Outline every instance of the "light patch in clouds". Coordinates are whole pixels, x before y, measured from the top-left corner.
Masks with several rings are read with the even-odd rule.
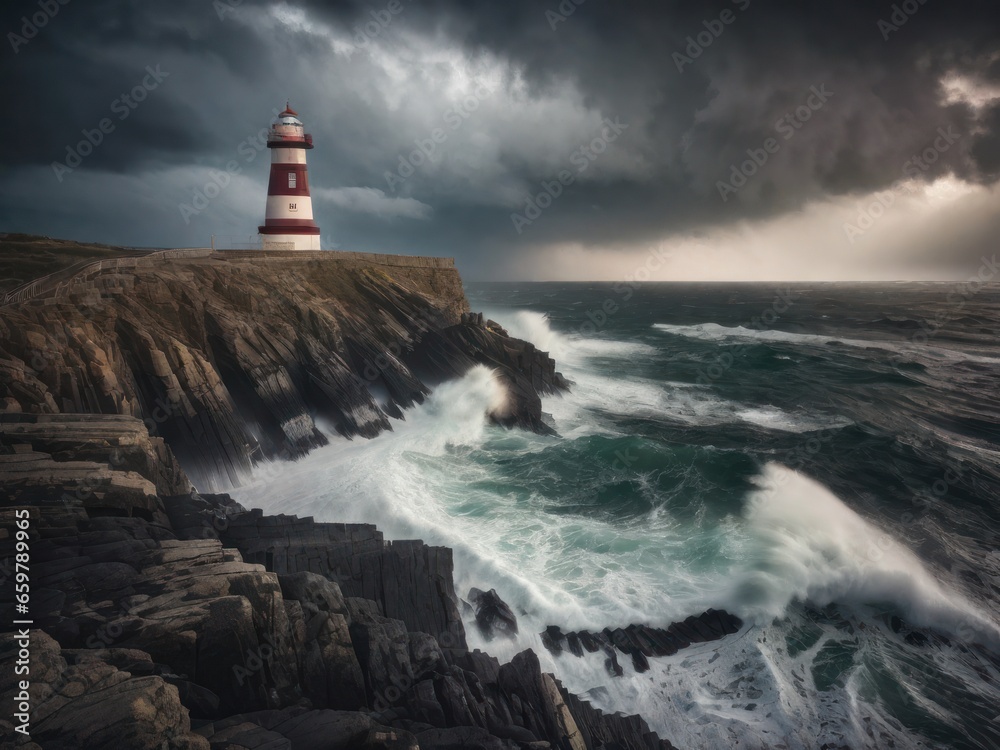
[[[315,197],[329,202],[346,211],[373,215],[383,219],[406,218],[424,220],[429,219],[432,213],[432,207],[413,198],[395,197],[387,196],[383,190],[369,187],[344,187],[340,188],[319,188],[314,193]]]
[[[356,51],[354,45],[348,40],[338,35],[333,28],[320,22],[306,14],[304,9],[290,6],[286,3],[281,3],[262,14],[258,14],[254,17],[254,21],[260,30],[274,30],[277,25],[294,33],[305,34],[326,40],[335,54],[349,58]]]
[[[794,214],[755,222],[748,221],[695,234],[671,237],[643,246],[595,248],[573,243],[551,245],[524,254],[519,260],[523,278],[548,280],[727,281],[827,281],[964,280],[975,275],[985,258],[992,258],[996,247],[991,241],[1000,222],[1000,189],[967,183],[949,175],[931,183],[910,182],[888,205],[887,190],[862,196],[812,202]],[[845,227],[861,223],[868,227],[851,239]],[[945,259],[939,253],[944,246],[952,253]],[[873,222],[859,220],[866,213]]]
[[[944,78],[941,83],[944,91],[946,104],[960,103],[969,105],[978,112],[1000,98],[1000,85],[956,74]]]
[[[338,138],[346,129],[338,123],[361,116],[379,119],[377,151],[373,142],[359,148],[369,159],[360,165],[382,176],[386,192],[438,203],[511,208],[519,206],[527,194],[537,192],[539,180],[552,179],[563,169],[576,169],[570,160],[573,154],[604,134],[606,118],[621,120],[621,114],[595,107],[572,79],[558,77],[541,89],[528,84],[523,67],[482,49],[472,53],[440,34],[419,34],[407,26],[405,13],[398,16],[376,36],[360,34],[365,44],[358,45],[359,28],[317,21],[305,10],[283,6],[267,20],[289,31],[324,38],[337,54],[309,60],[309,75],[329,81],[327,97],[302,110],[310,123],[332,122]],[[622,179],[645,179],[650,171],[635,142],[644,140],[639,127],[626,120],[625,137],[608,147],[577,176],[580,183],[607,183]],[[337,109],[346,100],[362,104],[349,117]],[[411,157],[421,144],[430,144],[432,155]],[[405,160],[419,168],[410,176],[399,168]],[[402,186],[385,180],[386,173],[404,177]],[[436,143],[430,141],[436,130],[441,135]],[[351,54],[340,55],[349,45]]]

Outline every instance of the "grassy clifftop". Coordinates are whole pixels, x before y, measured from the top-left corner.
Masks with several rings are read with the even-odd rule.
[[[5,293],[29,281],[66,268],[77,263],[135,254],[135,249],[92,243],[84,243],[32,235],[11,233],[0,233],[0,293]]]

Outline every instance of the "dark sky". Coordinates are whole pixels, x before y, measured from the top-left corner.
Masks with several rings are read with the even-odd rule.
[[[970,278],[997,249],[1000,213],[1000,10],[994,2],[776,2],[729,0],[700,4],[678,2],[410,0],[263,3],[252,0],[79,0],[8,1],[0,12],[4,114],[0,119],[0,229],[139,246],[205,246],[212,234],[246,243],[262,219],[270,153],[254,140],[289,99],[316,139],[308,158],[315,210],[327,248],[456,256],[467,278],[617,278],[795,279]]]

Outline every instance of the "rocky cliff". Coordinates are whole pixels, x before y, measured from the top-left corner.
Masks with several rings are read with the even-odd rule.
[[[293,458],[326,441],[320,420],[345,437],[377,435],[440,382],[481,363],[493,369],[509,397],[489,418],[505,426],[544,431],[540,395],[568,387],[549,356],[468,309],[457,272],[448,260],[333,254],[204,253],[119,257],[69,269],[12,290],[0,312],[0,704],[29,706],[27,718],[0,716],[3,743],[47,750],[105,748],[250,750],[432,749],[669,748],[638,716],[605,715],[565,690],[529,649],[506,664],[468,646],[453,581],[451,550],[412,541],[386,541],[374,526],[337,524],[245,510],[225,495],[194,492],[238,480],[261,458]],[[663,630],[633,626],[591,634],[548,629],[544,642],[552,652],[605,650],[610,675],[623,673],[614,651],[629,656],[639,672],[650,658],[731,632],[739,624],[713,612]],[[478,626],[517,632],[514,613],[491,591],[475,598]],[[30,560],[30,606],[26,614],[16,610],[16,538]],[[31,667],[26,699],[14,668],[27,652]],[[31,741],[14,732],[23,721],[30,723]],[[30,618],[26,634],[14,620]]]
[[[552,359],[526,342],[510,338],[500,327],[469,313],[458,272],[449,259],[326,253],[222,253],[108,260],[37,297],[0,308],[0,410],[8,412],[117,414],[141,418],[151,435],[162,437],[199,488],[226,487],[248,476],[252,463],[263,458],[294,458],[328,440],[315,424],[321,419],[344,437],[373,436],[388,429],[404,408],[420,402],[438,382],[462,374],[478,362],[494,367],[510,393],[506,407],[491,416],[499,423],[544,431],[539,394],[566,387]]]
[[[468,648],[453,589],[451,551],[415,542],[385,542],[374,526],[333,524],[246,511],[227,497],[194,494],[162,439],[146,436],[143,422],[126,416],[0,415],[0,558],[9,559],[17,529],[29,528],[30,612],[15,615],[12,571],[6,572],[0,592],[0,704],[30,704],[29,717],[0,716],[1,736],[18,739],[16,728],[27,721],[32,739],[3,747],[147,750],[345,750],[349,748],[416,749],[670,748],[637,716],[605,715],[567,692],[553,676],[542,672],[534,652],[524,651],[507,664]],[[31,682],[25,699],[13,666],[29,653]],[[21,632],[9,623],[28,616],[34,623]],[[29,523],[20,525],[16,509],[29,508]]]

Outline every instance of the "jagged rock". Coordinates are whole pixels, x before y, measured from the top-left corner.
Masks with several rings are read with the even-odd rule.
[[[189,710],[190,715],[194,718],[210,718],[219,715],[221,702],[218,696],[210,690],[195,683],[169,674],[165,674],[161,677],[169,684],[177,688],[180,701],[183,706]]]
[[[157,494],[165,496],[190,492],[192,488],[186,476],[161,438],[150,436],[144,423],[130,416],[78,414],[40,414],[8,413],[0,416],[0,445],[25,445],[61,464],[69,462],[94,462],[108,465],[118,472],[133,472],[153,483]]]
[[[62,656],[72,665],[95,661],[108,664],[122,671],[126,671],[134,675],[147,675],[155,673],[155,666],[149,654],[140,650],[119,648],[91,648],[89,649],[62,649]]]
[[[377,724],[367,714],[345,711],[292,708],[278,711],[265,711],[239,714],[204,726],[199,731],[209,739],[213,748],[241,737],[246,741],[255,742],[282,740],[293,750],[417,750],[416,740],[409,733]],[[248,744],[249,748],[258,748],[257,744]]]
[[[559,655],[562,651],[562,642],[565,637],[558,626],[548,626],[545,631],[541,634],[541,640],[546,649],[555,655]]]
[[[574,717],[581,735],[584,739],[587,747],[593,748],[618,746],[622,747],[649,748],[653,750],[669,750],[673,747],[669,741],[660,738],[650,730],[645,721],[639,716],[624,716],[620,714],[607,716],[592,708],[589,703],[570,693],[557,683],[558,688],[567,707]]]
[[[654,644],[647,634],[645,626],[631,625],[624,630],[629,642],[633,645],[632,651],[637,651],[646,657],[653,656],[655,649]]]
[[[270,731],[250,722],[246,722],[225,728],[213,734],[211,738],[211,744],[212,750],[222,749],[227,750],[248,750],[252,749],[257,750],[292,750],[292,743],[286,738],[276,732]]]
[[[709,609],[699,617],[700,619],[712,628],[716,634],[720,637],[737,633],[743,624],[741,619],[736,616],[723,610],[719,610]]]
[[[585,648],[588,652],[595,652],[603,647],[606,654],[605,666],[611,676],[620,676],[624,673],[618,662],[615,650],[629,655],[637,673],[649,670],[649,658],[673,655],[680,649],[698,643],[718,639],[737,632],[742,626],[742,621],[737,617],[723,610],[710,609],[696,617],[690,617],[680,623],[672,623],[665,629],[633,624],[625,628],[606,628],[596,636],[586,631],[565,634],[556,626],[549,626],[542,635],[542,641],[548,650],[557,655],[562,652],[561,640],[565,638],[570,652],[576,656],[582,656]]]
[[[499,661],[494,657],[477,649],[471,652],[466,652],[454,661],[465,670],[474,674],[484,683],[490,684],[496,683],[500,666]]]
[[[667,747],[636,717],[607,716],[569,695],[551,675],[541,673],[536,655],[528,651],[504,666],[486,653],[467,651],[452,585],[450,551],[413,542],[387,544],[375,527],[330,524],[245,510],[224,496],[177,495],[166,500],[154,493],[128,515],[100,515],[78,495],[32,507],[32,569],[45,600],[45,614],[33,636],[46,642],[31,655],[44,693],[34,702],[45,709],[35,718],[47,741],[38,743],[46,750],[103,746],[113,734],[100,722],[111,717],[115,742],[123,747],[190,748],[417,748],[417,734],[429,743],[512,747]],[[0,558],[13,537],[14,515],[0,499]],[[44,438],[17,450],[0,443],[4,455],[33,457],[50,449]],[[12,670],[0,670],[0,697],[10,688]],[[721,628],[723,617],[711,612],[703,627]],[[426,632],[412,625],[443,623],[444,631]],[[62,695],[63,675],[71,677],[72,695]],[[556,642],[568,641],[557,627],[550,630]],[[89,457],[97,464],[105,455],[96,449]],[[14,620],[10,609],[0,628]],[[198,733],[191,732],[191,716],[197,720]],[[632,627],[633,640],[645,631]]]
[[[609,675],[613,677],[623,677],[624,671],[618,661],[614,650],[610,648],[606,648],[605,652],[606,656],[605,661],[605,668]]]
[[[487,640],[500,636],[512,639],[516,638],[518,631],[517,620],[511,609],[500,597],[494,588],[485,593],[477,589],[471,589],[467,597],[476,609],[476,621],[480,631]]]
[[[642,673],[648,671],[650,667],[647,657],[642,651],[636,649],[631,652],[633,667],[637,673]]]
[[[318,574],[307,571],[298,572],[280,575],[278,577],[282,592],[286,599],[294,599],[316,611],[331,612],[347,616],[348,611],[343,594],[337,584]]]
[[[484,317],[482,313],[469,312],[471,313],[463,313],[460,320],[461,324],[476,327],[484,327]]]
[[[433,727],[443,727],[447,725],[447,719],[437,695],[433,679],[427,679],[417,683],[408,696],[408,703],[413,715],[425,723]]]
[[[231,518],[246,514],[247,510],[227,495],[202,494],[192,492],[182,495],[164,497],[164,505],[170,524],[178,539],[186,540],[209,539],[220,539],[220,533],[227,529]]]
[[[707,642],[718,638],[709,627],[701,620],[691,615],[685,619],[684,623],[692,632],[696,634],[697,640],[692,639],[692,642]]]
[[[407,359],[413,370],[431,380],[444,374],[454,377],[462,374],[475,364],[482,364],[494,369],[504,386],[507,396],[504,406],[490,414],[491,421],[507,427],[518,427],[549,435],[554,430],[542,420],[541,395],[569,389],[569,384],[561,374],[556,371],[553,359],[530,343],[509,337],[502,329],[496,330],[485,327],[480,320],[476,322],[467,322],[437,331],[429,331]]]
[[[496,737],[503,740],[510,740],[517,743],[522,746],[537,743],[542,743],[535,734],[524,728],[516,725],[508,725],[504,726],[495,726],[491,727],[491,733]],[[543,744],[549,747],[549,742]]]
[[[137,473],[114,471],[104,464],[93,462],[55,462],[48,454],[30,453],[31,454],[0,455],[0,474],[3,478],[6,492],[12,501],[24,505],[54,506],[74,502],[88,514],[122,516],[140,515],[151,520],[159,505],[154,484]]]
[[[430,674],[444,670],[446,663],[445,656],[437,640],[430,634],[410,632],[408,636],[408,645],[411,667],[413,671],[414,678],[418,680]]]
[[[478,723],[472,709],[474,702],[470,702],[467,698],[463,675],[451,674],[439,675],[434,682],[436,694],[444,712],[447,726],[476,726]]]
[[[43,632],[35,630],[31,632],[31,737],[43,748],[73,747],[85,750],[118,747],[154,750],[209,750],[209,743],[191,731],[188,715],[179,699],[177,689],[157,676],[134,677],[98,659],[88,659],[69,665],[55,641]],[[3,676],[0,680],[0,699],[8,706],[13,705],[16,688],[13,661],[18,651],[13,634],[0,634],[0,661]]]
[[[466,372],[477,361],[496,368],[510,391],[507,408],[492,417],[499,423],[544,431],[538,394],[567,387],[551,359],[477,315],[472,321],[455,265],[441,259],[324,254],[320,256],[250,257],[222,253],[96,270],[75,278],[56,295],[6,306],[0,324],[0,402],[4,413],[18,407],[39,415],[83,413],[135,416],[171,447],[198,486],[205,490],[239,484],[259,458],[294,458],[328,440],[315,426],[314,415],[323,416],[341,435],[373,437],[390,427],[389,417],[401,417],[402,409],[422,401],[435,383]]]
[[[312,605],[286,599],[285,604],[292,636],[292,650],[297,657],[302,693],[316,705],[327,705],[352,710],[366,706],[364,677],[351,639],[348,622],[344,615],[319,609]]]
[[[673,637],[678,649],[690,646],[692,642],[698,642],[690,640],[692,636],[696,637],[690,631],[683,623],[672,623],[667,628],[667,632]]]
[[[566,747],[584,749],[586,744],[571,713],[567,708],[557,684],[552,676],[541,672],[537,656],[532,651],[525,651],[516,655],[510,663],[501,667],[499,675],[499,684],[504,691],[520,698],[522,712],[518,723],[538,736]]]
[[[620,651],[624,653],[629,653],[632,648],[632,643],[623,629],[618,628],[613,630],[609,629],[604,630],[605,635],[611,643]]]
[[[581,645],[585,648],[587,652],[593,653],[599,650],[600,646],[598,640],[587,631],[581,631],[578,635]]]
[[[285,516],[265,517],[258,511],[231,515],[218,536],[227,544],[236,547],[248,562],[256,562],[282,574],[307,571],[335,580],[346,595],[378,602],[383,616],[403,621],[409,631],[433,634],[443,649],[466,650],[465,633],[457,607],[452,578],[452,550],[441,547],[429,547],[418,541],[385,542],[381,533],[371,525],[319,524],[311,520]]]
[[[350,636],[366,682],[368,704],[379,710],[399,702],[405,690],[415,682],[409,655],[409,639],[406,625],[401,621],[383,617],[373,612],[370,602],[349,597],[346,601],[350,614]]]
[[[500,324],[491,319],[486,321],[485,326],[487,329],[500,335],[505,337],[509,337],[509,334],[507,330],[503,328]]]

